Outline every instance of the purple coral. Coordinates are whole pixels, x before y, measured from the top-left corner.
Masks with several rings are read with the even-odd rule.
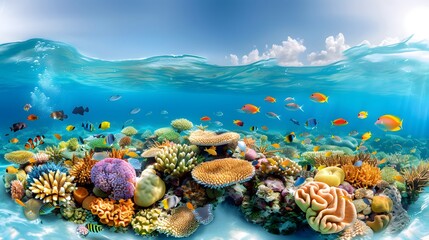
[[[136,180],[136,174],[134,168],[127,162],[121,159],[111,158],[107,158],[95,164],[91,170],[91,179],[95,186],[107,193],[109,193],[111,198],[115,200],[132,198],[134,195]]]

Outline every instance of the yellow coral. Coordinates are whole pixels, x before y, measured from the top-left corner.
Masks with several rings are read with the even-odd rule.
[[[5,160],[6,160],[12,163],[19,164],[24,164],[30,161],[30,159],[34,158],[34,153],[29,151],[19,150],[18,151],[14,151],[9,153],[6,153],[4,156]]]
[[[380,180],[381,182],[381,170],[377,167],[372,166],[369,164],[365,162],[359,167],[349,164],[343,165],[341,168],[344,170],[345,174],[345,180],[355,187],[360,188],[368,187],[372,187],[376,185]]]
[[[127,227],[131,223],[132,217],[134,213],[134,204],[131,199],[125,200],[121,199],[117,202],[111,199],[106,199],[98,198],[92,202],[90,206],[92,215],[96,215],[100,218],[100,222],[109,226],[118,227]]]
[[[293,176],[297,176],[302,171],[302,167],[297,163],[287,158],[283,158],[278,156],[273,156],[272,158],[268,158],[268,162],[264,163],[262,163],[259,169],[261,170],[256,173],[263,175],[280,175]],[[279,167],[283,165],[283,169]]]
[[[176,119],[171,122],[171,126],[179,132],[191,129],[193,128],[193,123],[190,121],[184,118],[179,118],[181,119]]]
[[[152,208],[150,209],[143,209],[139,211],[133,219],[131,223],[133,230],[138,234],[144,236],[152,235],[154,231],[158,228],[159,220],[165,217],[166,217],[166,212],[159,208]]]
[[[29,188],[32,193],[36,194],[35,198],[41,200],[45,203],[51,202],[55,206],[65,203],[71,200],[71,195],[75,188],[75,183],[73,183],[74,177],[61,172],[58,169],[56,172],[52,171],[47,173],[43,173],[38,179],[34,178],[34,181]]]

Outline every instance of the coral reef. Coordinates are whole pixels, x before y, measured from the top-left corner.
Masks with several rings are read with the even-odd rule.
[[[92,151],[88,153],[85,153],[85,157],[83,158],[79,158],[75,156],[73,156],[73,165],[69,171],[70,175],[75,177],[75,182],[82,185],[87,185],[92,183],[91,180],[91,170],[92,168],[98,161],[92,159],[93,152]]]
[[[367,221],[366,224],[375,232],[379,232],[385,229],[389,224],[391,219],[391,215],[389,214],[384,214],[380,215],[375,215],[373,221]]]
[[[194,168],[197,163],[197,158],[195,153],[192,147],[185,144],[179,144],[163,148],[156,156],[156,163],[154,164],[154,168],[159,171],[167,175],[171,175],[176,177],[180,177]]]
[[[111,158],[120,159],[124,159],[125,155],[130,151],[127,149],[121,149],[111,148],[111,151],[109,153],[109,157]]]
[[[339,240],[364,239],[372,239],[373,235],[373,230],[362,221],[357,219],[352,226],[349,227],[339,234],[338,239]]]
[[[204,186],[212,188],[220,188],[232,185],[236,183],[241,183],[249,180],[255,175],[255,170],[251,163],[247,161],[239,159],[229,158],[219,159],[208,162],[201,163],[192,170],[192,176],[195,181]]]
[[[427,162],[421,162],[418,166],[405,169],[400,173],[402,173],[406,183],[407,198],[409,202],[413,202],[417,200],[418,196],[423,190],[424,187],[429,185],[429,163]]]
[[[55,146],[49,146],[45,148],[45,154],[46,152],[49,156],[49,159],[54,162],[57,163],[61,162],[64,158],[63,159],[62,152],[66,149],[60,149],[59,147]]]
[[[132,141],[130,137],[129,136],[126,136],[122,137],[119,141],[119,143],[118,143],[121,148],[125,148],[125,147],[130,145]]]
[[[279,156],[275,156],[264,160],[264,158],[259,160],[261,163],[261,167],[256,171],[258,175],[277,175],[284,176],[282,175],[291,176],[295,176],[299,175],[302,170],[302,167],[297,163],[287,158],[284,158]],[[283,166],[283,170],[281,167],[279,166]],[[288,164],[283,164],[283,163],[287,163]]]
[[[371,187],[376,186],[377,182],[381,181],[381,170],[377,167],[371,166],[369,163],[365,162],[359,167],[355,166],[351,164],[346,164],[341,167],[344,170],[345,174],[345,180],[355,187],[360,188],[367,187]]]
[[[372,158],[370,154],[360,153],[358,154],[353,156],[347,155],[332,155],[328,157],[324,156],[325,155],[314,158],[316,167],[321,166],[335,166],[340,167],[346,165],[354,165],[357,161],[361,161],[366,164],[375,167],[377,166],[378,162],[376,158]]]
[[[35,163],[37,164],[41,164],[45,163],[50,160],[50,155],[46,154],[48,153],[43,152],[39,152],[33,155],[35,156],[33,158]]]
[[[378,213],[387,213],[391,212],[393,207],[393,203],[391,199],[389,197],[380,195],[378,196],[374,196],[372,200],[371,208],[373,212]]]
[[[86,222],[88,214],[88,211],[82,208],[78,208],[72,207],[69,205],[66,206],[61,208],[60,211],[61,216],[65,219],[69,221],[73,222],[77,224],[82,224]]]
[[[185,185],[182,185],[181,188],[183,198],[186,202],[190,202],[192,203],[194,207],[201,207],[207,202],[208,196],[207,196],[205,188],[204,188],[196,182],[190,179],[186,181]]]
[[[95,138],[89,141],[88,140],[87,146],[92,149],[107,149],[111,148],[106,144],[106,142],[104,138]]]
[[[234,149],[240,137],[241,136],[237,133],[233,132],[227,132],[219,134],[215,133],[217,132],[208,131],[197,130],[192,132],[191,133],[188,139],[189,139],[190,143],[199,146],[214,146],[229,145],[233,146]]]
[[[337,165],[332,163],[336,160],[333,159],[337,159],[341,158],[338,156],[343,156],[345,152],[338,150],[325,150],[321,151],[307,151],[302,153],[301,156],[302,158],[311,163],[315,163],[321,165],[325,162],[330,164],[324,166],[333,166]],[[332,156],[328,157],[325,156],[329,154]]]
[[[64,173],[59,170],[54,171],[51,171],[47,173],[43,173],[38,179],[34,178],[29,189],[34,194],[36,194],[35,198],[41,200],[45,203],[51,202],[55,206],[69,202],[71,199],[71,195],[75,187],[75,183],[72,183],[75,178]]]
[[[127,162],[123,160],[114,158],[107,158],[103,160],[96,163],[91,170],[91,179],[95,186],[99,188],[103,191],[110,194],[110,197],[115,200],[132,198],[134,195],[136,179],[136,173],[133,167]]]
[[[79,142],[77,138],[72,138],[65,142],[63,141],[59,143],[59,148],[62,150],[67,150],[74,151],[78,150],[79,146]]]
[[[156,202],[162,198],[165,194],[166,188],[164,181],[158,176],[156,174],[155,169],[147,168],[142,172],[141,176],[137,180],[136,188],[134,196],[134,201],[136,205],[143,207],[148,207]]]
[[[132,216],[134,215],[134,203],[129,199],[127,200],[121,199],[117,202],[111,199],[106,199],[98,198],[92,202],[91,207],[91,213],[98,216],[101,223],[105,224],[112,227],[126,227],[130,224],[132,220]]]
[[[167,214],[166,213],[166,212],[159,208],[151,208],[149,209],[143,209],[138,212],[132,220],[131,223],[133,230],[138,234],[144,236],[151,236],[155,235],[155,231],[156,231],[159,224],[159,219],[165,218]]]
[[[397,188],[391,185],[388,185],[382,189],[382,194],[383,194],[387,196],[392,200],[393,204],[393,208],[391,212],[392,218],[386,230],[387,233],[394,234],[398,233],[404,229],[408,226],[410,222],[410,218],[407,212],[402,206],[402,198],[400,193]]]
[[[30,185],[34,182],[34,179],[38,179],[44,174],[46,174],[50,172],[55,172],[58,170],[63,173],[68,173],[68,171],[66,168],[59,165],[55,164],[51,162],[46,163],[48,164],[38,165],[40,166],[33,167],[32,171],[28,173],[27,178],[27,184]]]
[[[186,207],[182,206],[177,208],[173,210],[172,214],[164,218],[160,221],[160,225],[158,227],[158,231],[167,235],[175,237],[187,237],[196,231],[199,226],[199,224],[194,215],[192,211]]]
[[[187,130],[189,130],[193,128],[193,123],[190,121],[184,118],[179,118],[181,119],[176,119],[172,121],[171,122],[171,127],[173,128],[180,133],[181,132]]]
[[[343,230],[350,225],[356,220],[357,216],[356,210],[351,201],[347,199],[348,194],[345,190],[334,187],[329,187],[327,184],[319,182],[309,182],[299,188],[295,193],[295,201],[299,208],[306,213],[306,217],[309,224],[314,230],[325,234],[336,233]]]
[[[317,172],[317,173],[314,178],[314,180],[328,184],[330,186],[337,187],[343,182],[345,178],[345,174],[343,170],[341,168],[335,167],[327,167]]]
[[[131,126],[128,126],[124,128],[121,131],[121,133],[127,136],[132,136],[137,134],[138,132],[135,128]]]
[[[385,167],[381,169],[381,176],[382,180],[383,180],[391,184],[395,182],[395,177],[400,175],[401,174],[392,167]]]
[[[162,128],[155,130],[154,134],[157,136],[157,140],[158,142],[162,142],[166,141],[166,140],[171,142],[178,143],[180,142],[180,134],[176,132],[173,128],[167,127],[166,128]]]
[[[11,198],[14,199],[21,199],[23,198],[25,194],[24,187],[21,181],[17,180],[14,180],[10,182],[11,188]]]
[[[17,151],[15,151],[7,153],[4,155],[4,159],[12,163],[19,164],[24,164],[30,161],[30,159],[34,158],[34,153],[29,151],[19,150]]]

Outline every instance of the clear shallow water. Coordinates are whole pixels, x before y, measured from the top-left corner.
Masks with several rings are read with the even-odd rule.
[[[111,121],[111,128],[107,131],[97,130],[93,133],[119,132],[126,120],[133,119],[133,125],[141,132],[171,125],[171,120],[184,117],[199,125],[201,116],[211,116],[212,122],[203,124],[212,129],[224,128],[234,131],[244,129],[234,125],[232,121],[237,118],[245,122],[245,131],[251,126],[268,126],[269,132],[285,134],[293,131],[299,133],[306,131],[301,125],[309,118],[315,117],[319,122],[318,128],[312,131],[312,135],[333,135],[346,136],[352,129],[361,132],[372,131],[373,138],[388,139],[388,134],[422,142],[415,154],[424,159],[429,158],[429,152],[425,143],[429,136],[429,125],[427,121],[429,116],[428,55],[429,47],[423,43],[403,42],[395,45],[371,48],[363,45],[345,51],[345,60],[327,66],[315,67],[278,67],[274,60],[263,61],[245,66],[224,66],[210,65],[205,59],[194,56],[162,56],[139,60],[105,61],[80,55],[72,46],[42,39],[32,39],[27,41],[0,45],[0,88],[3,98],[1,105],[4,118],[0,118],[2,153],[23,148],[26,139],[41,133],[47,136],[46,143],[56,143],[52,136],[56,132],[66,138],[90,135],[79,127],[73,132],[66,132],[64,127],[70,124],[78,126],[83,122],[90,121],[96,125],[102,121]],[[281,239],[285,238],[267,233],[261,227],[247,223],[238,211],[231,211],[231,206],[223,205],[216,210],[215,222],[198,230],[192,237],[198,239]],[[0,226],[0,230],[11,233],[3,239],[19,239],[13,229],[20,231],[31,229],[28,236],[44,239],[48,236],[58,236],[58,229],[65,229],[74,235],[75,225],[64,221],[54,221],[51,217],[43,218],[43,224],[28,223],[20,212],[20,207],[13,203],[2,188],[1,194],[0,217],[12,220]],[[429,215],[427,205],[429,199],[426,193],[408,210],[414,221],[401,237],[412,239],[429,235],[423,219]],[[403,130],[394,133],[382,131],[373,125],[377,118],[384,114],[392,114],[404,119]],[[299,105],[303,105],[304,112],[293,112],[285,110],[283,99],[290,96],[294,97]],[[253,115],[239,113],[237,109],[248,103],[261,107],[261,113]],[[321,104],[310,101],[309,95],[314,92],[322,92],[329,96],[329,103]],[[70,117],[63,122],[50,119],[49,113],[62,109]],[[8,130],[12,124],[21,121],[27,123],[28,129],[12,133]],[[73,108],[81,105],[89,107],[90,111],[83,116],[70,114]],[[332,127],[330,121],[340,117],[347,119],[349,124],[343,127]],[[265,115],[269,110],[281,115],[281,120],[269,119]],[[120,235],[105,233],[96,235],[94,239],[114,238]],[[369,111],[368,119],[357,119],[357,113],[362,110]],[[30,112],[39,116],[39,120],[32,122],[25,120]],[[277,103],[271,104],[262,100],[268,95],[277,98]],[[121,94],[122,99],[112,102],[107,100],[111,95]],[[34,107],[27,113],[21,108],[28,102]],[[21,140],[17,145],[8,142],[13,136]],[[142,108],[138,114],[133,115],[129,112],[135,107]],[[302,122],[300,127],[290,122],[290,117]],[[401,149],[402,153],[409,153],[412,145]],[[9,164],[1,158],[0,163],[3,168]],[[37,235],[44,231],[51,231],[47,236]],[[301,237],[313,233],[301,232]],[[220,110],[224,116],[215,116]],[[223,126],[216,125],[215,121],[221,122]],[[165,110],[169,114],[160,114]]]

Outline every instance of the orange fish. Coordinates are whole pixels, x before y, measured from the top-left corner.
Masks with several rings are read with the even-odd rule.
[[[320,148],[320,146],[315,146],[313,149],[313,151],[317,152]]]
[[[268,97],[264,97],[266,98],[264,99],[266,102],[275,103],[276,101],[276,99],[270,96],[266,96]]]
[[[405,181],[404,177],[400,175],[395,176],[394,178],[396,181],[404,183]]]
[[[391,115],[382,115],[384,116],[380,116],[375,123],[375,125],[384,131],[398,131],[402,129],[403,119],[402,121],[399,117]]]
[[[19,142],[19,139],[17,138],[13,138],[8,142],[15,144]]]
[[[54,134],[53,134],[56,139],[61,140],[62,138],[62,136],[60,134],[56,133]]]
[[[268,127],[264,125],[264,126],[261,127],[262,130],[267,131],[268,131]]]
[[[242,127],[244,124],[245,123],[240,120],[233,120],[233,123],[238,126]]]
[[[292,161],[288,159],[284,161],[279,164],[283,167],[287,167],[291,165],[292,163]]]
[[[379,165],[382,164],[386,163],[387,159],[388,158],[384,158],[378,162]]]
[[[278,148],[280,148],[280,145],[278,143],[274,143],[270,145],[277,149]]]
[[[211,118],[207,116],[204,116],[199,119],[202,121],[210,121],[211,119]]]
[[[33,149],[38,146],[44,143],[44,136],[37,135],[34,139],[29,138],[27,142],[26,142],[24,146],[26,150],[30,149]]]
[[[259,112],[260,112],[260,107],[256,107],[255,105],[250,104],[246,104],[240,109],[245,113],[251,114],[255,114]]]
[[[193,210],[195,209],[192,203],[188,202],[187,201],[186,205],[188,209]]]
[[[310,95],[310,99],[315,102],[322,103],[326,103],[324,102],[328,103],[328,97],[325,95],[321,93],[317,92],[314,93]]]
[[[341,118],[337,118],[339,119],[336,119],[332,121],[331,122],[332,125],[335,126],[344,126],[348,124],[348,123],[345,119]]]
[[[37,118],[39,117],[34,114],[30,114],[27,118],[27,120],[32,121],[39,119]]]

